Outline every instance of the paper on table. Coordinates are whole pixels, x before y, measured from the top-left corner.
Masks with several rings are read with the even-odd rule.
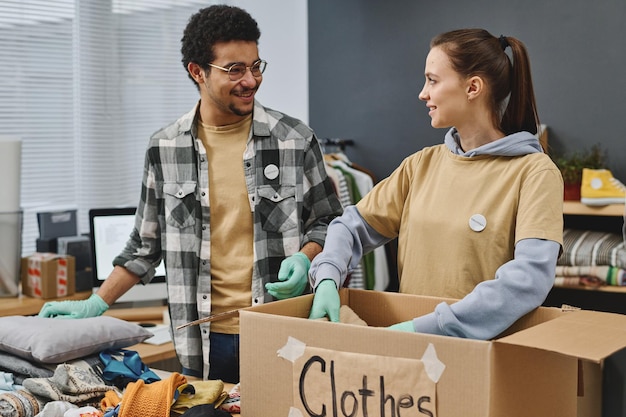
[[[172,341],[169,329],[170,327],[169,325],[161,324],[154,327],[145,328],[149,331],[155,335],[145,340],[142,342],[154,345],[159,345]]]

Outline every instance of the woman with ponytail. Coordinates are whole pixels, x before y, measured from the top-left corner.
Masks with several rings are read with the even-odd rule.
[[[339,299],[337,291],[363,254],[398,237],[399,292],[458,299],[451,303],[440,303],[432,313],[393,325],[391,329],[478,339],[490,339],[503,331],[524,315],[542,304],[553,284],[557,259],[562,249],[562,211],[563,183],[559,170],[543,151],[536,135],[539,125],[527,51],[523,43],[514,37],[496,37],[483,29],[463,29],[444,33],[434,38],[425,65],[425,84],[418,97],[426,104],[433,128],[447,128],[443,144],[425,148],[406,158],[392,174],[381,182],[355,206],[347,207],[343,215],[330,224],[324,250],[314,261],[310,270],[311,283],[316,292],[310,318],[327,316],[333,321],[339,321]]]

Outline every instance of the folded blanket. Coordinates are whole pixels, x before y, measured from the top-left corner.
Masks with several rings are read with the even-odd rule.
[[[612,266],[600,265],[587,265],[583,266],[556,266],[556,275],[559,279],[555,283],[555,285],[575,285],[597,286],[605,285],[618,286],[626,285],[626,270]],[[577,284],[575,284],[575,280],[581,281]]]
[[[606,265],[626,269],[626,245],[622,235],[618,234],[592,231],[587,230],[565,229],[563,235],[564,242],[563,247],[563,252],[558,261],[558,265],[567,266]]]
[[[15,383],[20,384],[22,383],[24,379],[32,377],[38,378],[39,377],[52,377],[54,370],[42,365],[43,364],[34,363],[22,358],[6,352],[0,351],[0,371],[7,372],[13,374]]]
[[[597,288],[601,287],[606,286],[605,282],[596,277],[582,276],[556,276],[555,279],[554,286],[559,287],[576,287]]]
[[[106,392],[113,388],[107,385],[104,381],[92,368],[69,364],[59,364],[56,368],[53,376],[49,378],[29,378],[24,380],[23,385],[25,389],[37,396],[47,401],[67,401],[79,406],[85,406],[87,405],[98,406],[100,401],[104,396]]]

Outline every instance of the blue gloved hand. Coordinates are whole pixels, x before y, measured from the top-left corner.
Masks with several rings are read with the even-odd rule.
[[[340,300],[337,288],[333,279],[324,279],[316,288],[313,302],[309,318],[312,319],[318,319],[327,316],[331,322],[339,322]]]
[[[46,317],[69,318],[73,319],[95,317],[102,315],[106,311],[108,310],[109,306],[98,294],[92,294],[87,300],[72,300],[56,302],[48,302],[44,304],[38,315],[41,317]]]
[[[409,320],[409,321],[402,322],[389,326],[388,329],[399,331],[410,332],[415,332],[415,329],[413,324],[413,320]]]
[[[278,275],[278,279],[282,282],[267,283],[265,286],[268,293],[278,299],[285,299],[301,295],[306,287],[308,280],[308,273],[311,263],[308,257],[303,252],[298,252],[282,261]]]

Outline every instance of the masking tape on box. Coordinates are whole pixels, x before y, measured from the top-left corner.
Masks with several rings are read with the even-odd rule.
[[[68,266],[66,258],[59,257],[52,253],[35,253],[28,258],[28,268],[27,272],[29,285],[36,296],[42,296],[43,289],[42,278],[42,273],[41,269],[42,263],[57,258],[56,285],[56,296],[60,297],[68,295]]]
[[[56,293],[57,297],[67,296],[68,292],[67,290],[68,288],[68,273],[67,275],[68,267],[68,263],[66,258],[58,258],[57,263],[56,286]]]
[[[41,257],[31,256],[28,260],[28,268],[27,272],[29,285],[33,292],[37,296],[42,296],[41,281]]]
[[[429,343],[421,359],[424,364],[425,371],[431,380],[436,383],[438,382],[445,369],[445,365],[437,356],[436,350],[433,344]],[[296,360],[303,355],[306,347],[305,343],[293,337],[289,336],[286,344],[277,351],[278,356],[287,360],[293,363]]]

